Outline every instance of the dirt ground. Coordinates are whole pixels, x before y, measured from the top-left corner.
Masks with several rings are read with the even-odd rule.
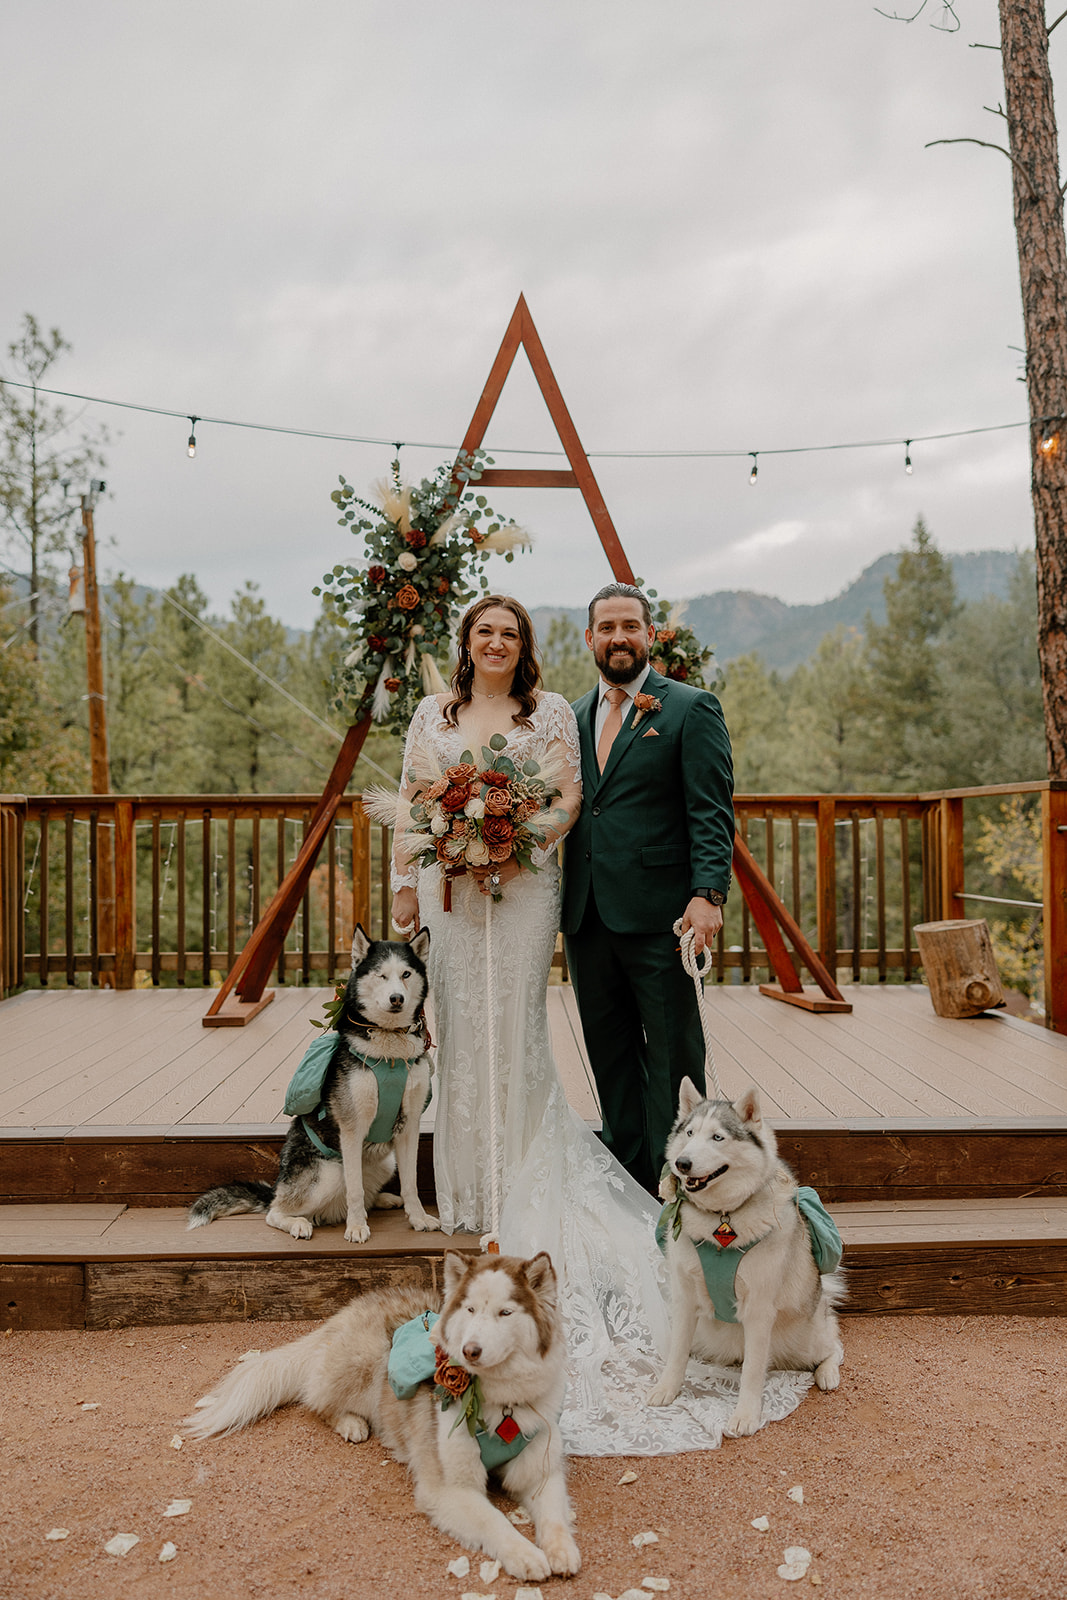
[[[794,1416],[714,1452],[650,1459],[572,1460],[569,1474],[584,1565],[579,1576],[541,1584],[544,1600],[616,1598],[648,1578],[668,1580],[671,1600],[755,1600],[813,1589],[828,1600],[867,1596],[898,1600],[1065,1600],[1067,1589],[1067,1319],[855,1317],[844,1320],[847,1368],[837,1394],[809,1393]],[[288,1341],[308,1325],[259,1323],[87,1333],[10,1333],[0,1340],[0,1595],[21,1600],[129,1600],[160,1596],[206,1600],[347,1600],[354,1594],[452,1600],[475,1594],[511,1600],[521,1585],[504,1575],[480,1582],[481,1556],[471,1554],[469,1577],[454,1577],[447,1564],[466,1553],[413,1510],[405,1472],[373,1441],[349,1446],[302,1409],[287,1409],[234,1438],[173,1446],[177,1422],[241,1353]],[[812,1552],[807,1575],[793,1582],[776,1575],[791,1545]],[[124,1557],[106,1553],[104,1547],[119,1532],[141,1540]],[[655,1531],[659,1542],[635,1548],[634,1535]],[[168,1518],[168,1505],[186,1499],[191,1509]],[[178,1554],[159,1563],[168,1541]]]

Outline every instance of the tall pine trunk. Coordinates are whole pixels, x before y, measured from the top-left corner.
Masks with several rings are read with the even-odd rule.
[[[1049,777],[1067,779],[1067,265],[1056,124],[1043,0],[999,0],[1006,112],[1013,169],[1014,212],[1023,305],[1031,428],[1032,488],[1036,538],[1039,645]]]

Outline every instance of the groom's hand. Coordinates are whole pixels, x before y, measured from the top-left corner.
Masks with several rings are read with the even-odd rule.
[[[701,896],[694,896],[688,904],[682,918],[682,934],[692,929],[694,933],[694,955],[699,956],[706,946],[710,946],[724,923],[722,908],[713,904]]]

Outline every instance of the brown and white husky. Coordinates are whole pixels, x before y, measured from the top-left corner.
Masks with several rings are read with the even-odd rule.
[[[565,1388],[564,1345],[554,1270],[546,1253],[526,1260],[504,1256],[466,1257],[449,1250],[444,1257],[445,1298],[438,1321],[422,1290],[401,1288],[359,1296],[315,1331],[278,1349],[247,1358],[202,1400],[183,1427],[195,1439],[233,1432],[293,1401],[318,1413],[344,1440],[358,1442],[374,1434],[412,1474],[416,1504],[441,1531],[498,1561],[515,1578],[537,1581],[580,1570],[558,1424]],[[390,1356],[400,1329],[425,1349],[426,1373],[404,1387],[391,1381]],[[531,1543],[486,1496],[489,1471],[533,1518],[536,1542]]]

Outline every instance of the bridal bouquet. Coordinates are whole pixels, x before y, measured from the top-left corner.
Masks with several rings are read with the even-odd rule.
[[[445,877],[445,910],[451,910],[451,880],[473,868],[498,866],[513,858],[526,870],[539,871],[533,851],[546,845],[546,826],[566,820],[566,813],[552,809],[561,792],[554,785],[559,775],[551,763],[528,759],[518,765],[506,753],[507,739],[496,733],[481,751],[482,763],[476,762],[471,751],[464,750],[458,763],[443,770],[431,756],[420,756],[426,770],[409,770],[406,777],[415,790],[406,798],[380,788],[364,793],[364,810],[375,819],[396,827],[398,852],[426,866],[439,862]],[[495,902],[502,898],[498,887],[491,892]]]

